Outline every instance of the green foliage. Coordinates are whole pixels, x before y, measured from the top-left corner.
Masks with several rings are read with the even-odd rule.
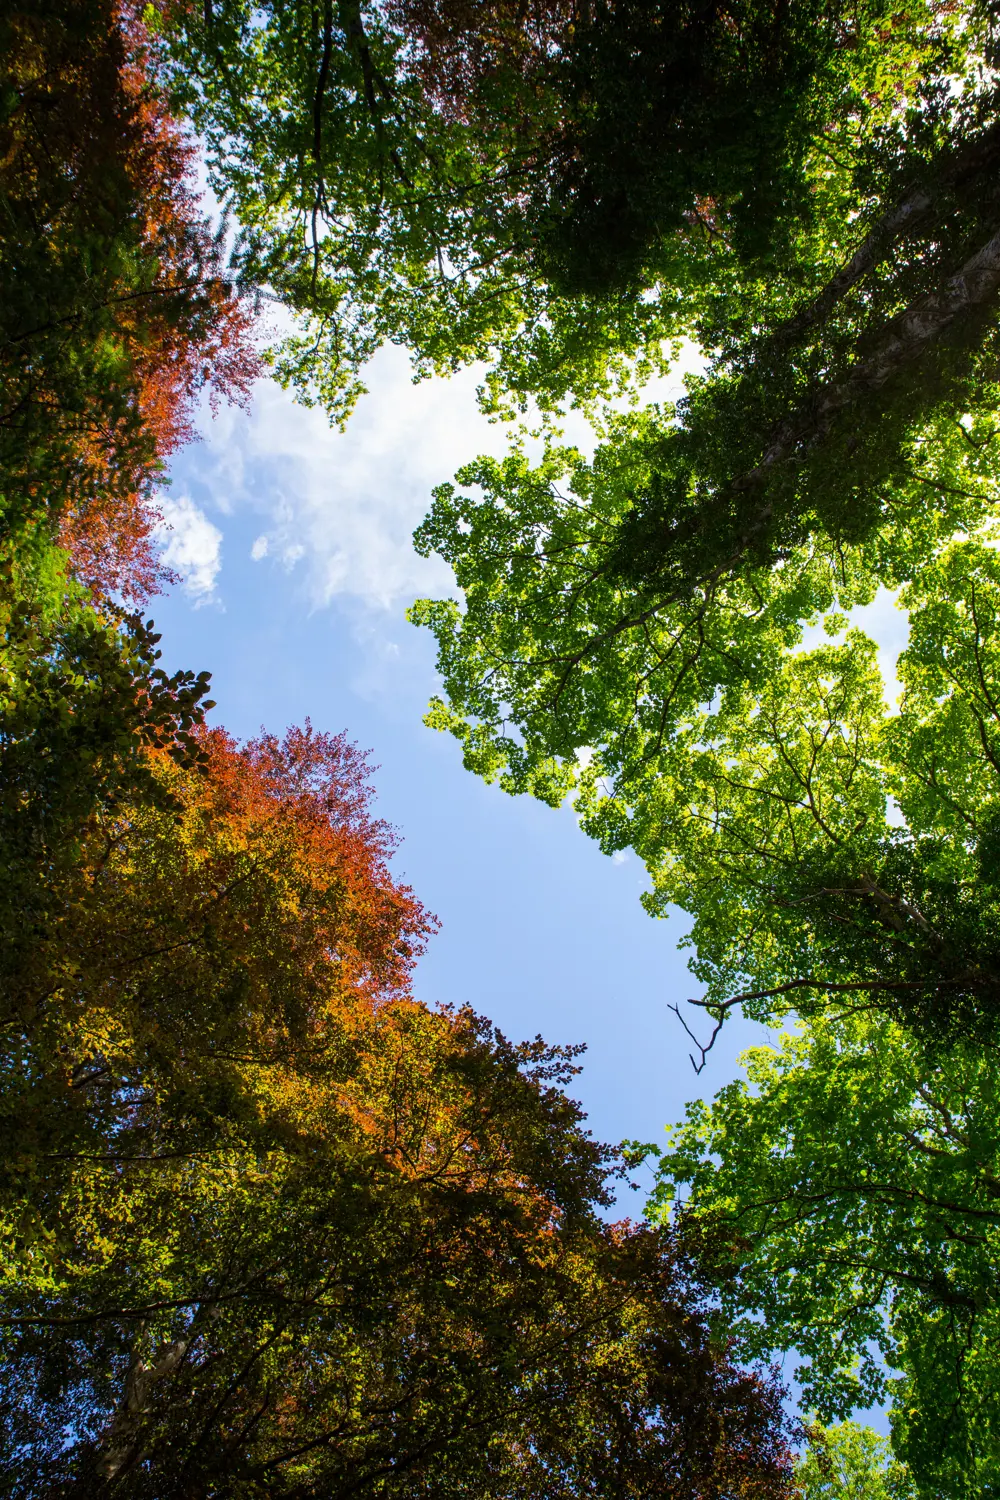
[[[415,539],[421,553],[438,552],[453,568],[466,605],[419,603],[411,618],[434,629],[448,704],[433,720],[465,740],[470,766],[484,774],[505,773],[511,789],[523,790],[553,758],[568,767],[582,746],[597,753],[602,775],[624,789],[655,772],[662,746],[722,690],[755,694],[805,622],[870,600],[878,584],[897,587],[958,532],[974,533],[992,504],[995,386],[980,375],[992,357],[988,338],[954,390],[904,382],[888,404],[869,399],[861,383],[829,431],[808,427],[770,444],[778,411],[765,384],[718,375],[697,385],[680,416],[655,409],[611,420],[592,464],[554,447],[534,469],[516,449],[505,461],[482,459],[460,471],[459,483],[479,486],[479,496],[443,486]]]
[[[716,356],[676,410],[609,418],[593,461],[552,446],[534,467],[516,450],[503,461],[480,459],[441,489],[415,541],[451,563],[464,601],[420,601],[410,617],[434,630],[445,691],[427,719],[458,737],[470,770],[556,804],[571,794],[584,827],[608,852],[632,846],[650,872],[649,911],[687,910],[703,1004],[718,1027],[737,1004],[764,1022],[799,1013],[800,1032],[748,1059],[748,1080],[691,1109],[662,1164],[655,1213],[688,1190],[674,1221],[715,1237],[721,1323],[757,1358],[797,1349],[806,1399],[827,1420],[891,1397],[894,1450],[922,1496],[977,1496],[997,1489],[994,1180],[998,1151],[994,1066],[1000,995],[996,939],[998,666],[995,649],[1000,586],[994,535],[996,208],[988,180],[997,144],[993,83],[976,81],[974,48],[922,78],[923,106],[859,132],[851,165],[801,222],[795,252],[766,284],[748,272],[721,278],[701,327]],[[899,591],[912,631],[898,670],[905,691],[897,714],[887,707],[874,645],[845,619],[883,586]],[[803,630],[823,624],[833,642],[804,649]]]
[[[222,0],[208,8],[174,12],[180,27],[169,32],[171,84],[207,143],[211,184],[242,227],[237,263],[245,282],[265,287],[298,317],[295,326],[271,354],[276,376],[344,421],[364,388],[358,372],[384,341],[406,344],[414,352],[417,371],[450,370],[494,353],[505,366],[505,384],[544,401],[609,389],[626,373],[628,356],[646,350],[657,365],[659,342],[676,328],[672,303],[609,308],[551,294],[532,271],[528,227],[517,201],[533,139],[519,140],[524,89],[512,75],[492,80],[489,130],[479,130],[435,105],[413,62],[415,35],[392,23],[392,8],[340,3],[318,8],[288,0],[252,7],[241,0]],[[531,134],[543,129],[550,107],[544,92],[532,100]]]
[[[729,718],[721,711],[672,783],[662,780],[648,806],[649,848],[677,851],[654,868],[657,901],[680,900],[695,914],[696,971],[707,982],[709,1007],[717,1017],[738,1001],[765,1020],[793,1009],[809,1018],[775,1050],[760,1047],[747,1056],[747,1080],[725,1088],[712,1105],[693,1105],[661,1165],[663,1183],[653,1201],[665,1205],[687,1183],[686,1215],[729,1234],[740,1273],[721,1295],[755,1354],[782,1347],[799,1350],[806,1397],[826,1420],[892,1394],[893,1448],[910,1465],[921,1494],[980,1495],[996,1486],[995,1286],[995,1167],[1000,1146],[995,1069],[998,984],[995,860],[998,670],[995,652],[1000,566],[994,546],[966,540],[955,544],[921,569],[903,594],[913,628],[898,669],[905,689],[897,715],[886,712],[870,643],[854,633],[844,645],[792,656],[758,700]],[[888,793],[896,797],[901,823],[885,821]],[[882,1360],[902,1373],[887,1382]]]
[[[150,28],[173,30],[176,91],[204,125],[225,187],[243,216],[240,273],[312,318],[319,356],[287,344],[279,374],[318,386],[331,407],[350,405],[357,365],[380,339],[408,330],[426,365],[457,364],[504,340],[551,400],[567,393],[566,349],[593,387],[604,387],[674,316],[637,299],[622,316],[568,301],[554,337],[518,342],[525,320],[545,323],[549,306],[538,278],[491,272],[490,257],[527,260],[510,182],[480,194],[481,173],[503,176],[516,129],[489,139],[425,100],[388,7],[369,38],[358,6],[244,8],[146,8],[52,3],[4,16],[0,116],[0,280],[8,289],[0,335],[0,479],[4,557],[0,586],[0,1464],[10,1496],[502,1495],[511,1497],[789,1495],[792,1455],[775,1375],[738,1366],[709,1327],[697,1256],[670,1231],[604,1224],[616,1154],[592,1141],[566,1091],[574,1054],[536,1042],[515,1047],[469,1011],[432,1013],[409,996],[410,968],[434,922],[387,870],[392,833],[370,813],[365,761],[347,741],[306,730],[240,747],[202,722],[208,676],[161,671],[153,628],[107,602],[155,585],[153,488],[204,384],[240,393],[253,372],[243,310],[222,276],[222,233],[211,238],[189,190],[191,153],[149,70]],[[532,94],[504,73],[489,86],[494,108]],[[455,277],[443,260],[452,244],[468,251]],[[444,295],[425,296],[429,268]]]
[[[200,752],[191,732],[203,716],[209,677],[182,671],[169,676],[156,665],[158,636],[137,617],[100,618],[57,573],[46,588],[7,561],[0,568],[0,788],[0,915],[5,983],[22,982],[39,959],[46,925],[64,908],[79,873],[79,841],[96,815],[139,793],[153,794],[146,756],[150,747],[162,747],[180,764],[197,762]]]
[[[166,7],[165,64],[173,90],[207,142],[212,187],[242,225],[239,271],[297,315],[296,329],[271,351],[276,375],[344,421],[362,388],[359,371],[383,341],[410,348],[418,374],[487,359],[484,401],[491,411],[585,401],[662,367],[664,341],[702,325],[711,299],[735,278],[768,279],[776,256],[767,231],[780,225],[781,256],[802,280],[801,247],[813,234],[813,205],[838,212],[858,145],[912,96],[920,67],[951,67],[950,23],[923,3],[781,7],[757,2],[670,7],[631,5],[440,6],[415,0],[379,5],[343,0],[317,8],[291,0],[216,0],[210,7]]]
[[[810,1448],[797,1462],[795,1476],[804,1500],[916,1500],[916,1492],[905,1466],[892,1458],[888,1443],[871,1429],[854,1422],[845,1422],[827,1429],[813,1423],[807,1428]]]
[[[906,1032],[877,1012],[815,1017],[775,1047],[757,1047],[745,1056],[747,1079],[725,1087],[712,1103],[689,1106],[687,1122],[672,1132],[653,1211],[665,1214],[680,1185],[689,1189],[681,1216],[711,1226],[713,1234],[727,1234],[738,1274],[721,1291],[723,1315],[748,1350],[796,1349],[805,1399],[827,1421],[892,1394],[893,1450],[909,1464],[921,1494],[958,1496],[990,1494],[998,1482],[995,1430],[1000,1401],[996,1377],[996,1184],[993,1170],[1000,1145],[1000,1104],[995,1052],[959,1044],[929,1056]]]
[[[931,1036],[993,1036],[998,1016],[995,883],[992,874],[996,795],[996,686],[999,674],[993,645],[1000,584],[994,547],[968,542],[955,545],[921,572],[902,596],[911,613],[912,639],[898,666],[905,689],[898,714],[888,714],[870,642],[852,632],[845,643],[791,656],[755,700],[734,695],[685,740],[673,741],[674,773],[651,776],[624,831],[616,801],[595,796],[589,807],[592,824],[604,838],[617,828],[645,857],[653,879],[651,911],[676,902],[694,915],[695,970],[708,986],[707,1001],[720,1014],[740,996],[750,1011],[766,1018],[790,1006],[806,1012],[834,996],[880,1004]],[[896,799],[892,823],[887,796]]]
[[[792,246],[765,272],[728,245],[710,260],[711,293],[688,322],[705,344],[710,366],[675,409],[609,418],[593,465],[553,448],[533,470],[516,448],[505,462],[478,460],[459,475],[479,496],[442,488],[415,541],[452,564],[465,605],[420,603],[412,617],[435,630],[446,697],[431,719],[463,740],[469,766],[516,789],[558,798],[572,783],[580,750],[628,809],[660,773],[664,744],[693,726],[717,692],[756,695],[803,624],[870,599],[877,583],[897,588],[957,533],[973,533],[994,501],[995,302],[1000,286],[1000,219],[993,184],[999,146],[993,76],[979,64],[996,49],[988,19],[972,11],[961,27],[939,18],[919,43],[905,12],[882,33],[881,81],[866,94],[872,108],[841,108],[813,162],[808,210],[785,192]],[[618,91],[623,142],[634,91]]]
[[[622,572],[621,531],[632,524],[635,495],[684,487],[683,473],[670,477],[676,433],[667,413],[654,409],[613,419],[590,465],[576,453],[552,447],[534,469],[518,451],[502,461],[481,459],[461,472],[460,484],[479,487],[479,495],[443,486],[415,539],[420,552],[438,551],[453,568],[466,602],[463,610],[448,602],[418,604],[412,618],[435,629],[449,710],[444,720],[466,744],[482,774],[508,773],[510,790],[524,790],[534,772],[554,757],[569,770],[581,747],[596,752],[601,777],[625,794],[655,774],[672,737],[697,724],[718,693],[755,695],[801,636],[801,626],[831,611],[869,602],[879,584],[899,585],[954,533],[978,526],[990,497],[990,460],[952,420],[936,424],[927,476],[901,483],[893,495],[900,522],[885,526],[863,545],[847,546],[820,534],[808,544],[787,549],[779,567],[730,569],[682,594],[678,574],[668,574],[659,588],[639,588]]]
[[[578,10],[573,35],[552,81],[563,102],[564,120],[541,220],[540,261],[560,289],[602,293],[656,284],[670,263],[662,258],[673,235],[707,230],[713,251],[725,247],[739,266],[760,273],[788,260],[812,217],[820,143],[827,132],[845,136],[879,111],[879,92],[901,56],[921,50],[921,27],[928,19],[923,7],[805,3],[790,9],[756,1],[719,4],[712,0],[665,6],[607,0]]]

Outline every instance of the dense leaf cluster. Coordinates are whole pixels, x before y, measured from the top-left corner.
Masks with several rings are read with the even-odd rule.
[[[0,529],[25,548],[35,527],[57,534],[72,554],[77,574],[98,594],[117,593],[140,603],[163,574],[151,536],[158,516],[154,490],[170,451],[191,434],[191,408],[202,389],[244,398],[255,369],[246,311],[230,293],[221,243],[209,232],[191,185],[192,150],[149,81],[147,37],[134,9],[113,4],[43,0],[5,9],[0,30]]]
[[[699,327],[713,289],[746,262],[768,276],[774,260],[772,228],[786,246],[780,257],[802,270],[796,210],[813,203],[816,147],[834,117],[886,120],[900,71],[948,47],[950,24],[933,6],[819,3],[790,8],[754,0],[666,7],[562,0],[446,6],[423,0],[307,6],[295,0],[213,0],[211,7],[165,6],[163,63],[174,91],[205,137],[212,187],[239,219],[244,236],[236,259],[243,277],[297,313],[296,329],[271,351],[277,375],[343,420],[363,389],[359,370],[384,340],[405,344],[421,373],[490,360],[483,396],[490,410],[584,400],[628,382],[635,362],[647,373],[664,365],[663,341]]]

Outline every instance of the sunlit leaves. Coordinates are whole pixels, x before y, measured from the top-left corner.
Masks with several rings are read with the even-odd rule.
[[[751,1348],[791,1347],[799,1351],[805,1402],[827,1419],[892,1393],[894,1448],[910,1464],[922,1494],[978,1495],[996,1483],[997,1454],[992,1435],[1000,1398],[992,1354],[999,1333],[994,1291],[998,1253],[995,1166],[1000,1143],[998,1079],[993,1051],[960,1047],[928,1057],[902,1030],[877,1013],[816,1019],[774,1048],[755,1048],[747,1056],[747,1079],[724,1088],[712,1104],[691,1106],[687,1123],[676,1129],[660,1168],[669,1183],[687,1185],[689,1213],[729,1234],[740,1273],[723,1292],[723,1305]]]

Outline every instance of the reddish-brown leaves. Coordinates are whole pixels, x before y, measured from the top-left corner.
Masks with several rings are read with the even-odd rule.
[[[0,184],[7,214],[0,228],[3,304],[0,316],[0,458],[5,472],[4,521],[14,532],[46,516],[70,551],[76,573],[99,596],[115,593],[141,601],[165,578],[152,535],[159,519],[154,493],[168,456],[192,436],[195,408],[203,391],[245,402],[258,369],[248,308],[225,281],[225,256],[201,210],[193,176],[194,148],[158,93],[151,73],[148,39],[136,8],[113,0],[44,0],[6,16],[0,41],[0,79],[10,106],[0,126]]]
[[[334,736],[315,731],[307,719],[304,729],[291,728],[282,740],[266,734],[241,749],[221,728],[206,732],[202,745],[207,755],[206,775],[198,780],[198,798],[210,829],[227,828],[230,851],[255,849],[258,860],[266,856],[301,916],[301,934],[311,963],[335,964],[339,987],[345,986],[369,1007],[408,995],[412,965],[436,925],[409,888],[394,883],[386,863],[396,844],[391,826],[371,816],[370,767],[365,755],[342,734]]]
[[[390,17],[411,41],[412,65],[438,109],[448,118],[467,119],[475,114],[482,90],[504,72],[529,82],[544,69],[546,63],[571,37],[577,8],[572,0],[392,0],[386,8]]]

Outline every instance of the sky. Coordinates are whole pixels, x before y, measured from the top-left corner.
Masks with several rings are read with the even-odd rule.
[[[378,809],[402,836],[393,867],[442,923],[416,973],[416,993],[429,1004],[471,1004],[515,1040],[540,1034],[551,1042],[587,1044],[583,1070],[572,1091],[585,1105],[595,1136],[615,1143],[625,1138],[663,1144],[665,1123],[682,1117],[685,1102],[731,1079],[741,1047],[768,1037],[763,1027],[739,1022],[726,1027],[700,1080],[689,1062],[690,1042],[669,1006],[698,993],[677,945],[686,930],[683,917],[653,921],[639,905],[645,873],[632,855],[605,856],[580,832],[570,807],[557,810],[484,784],[463,769],[458,742],[423,726],[422,716],[437,685],[432,637],[405,622],[405,609],[414,598],[454,592],[450,569],[414,554],[410,537],[429,505],[431,489],[480,452],[503,452],[510,434],[478,413],[475,372],[413,384],[405,353],[388,348],[375,357],[368,375],[369,391],[342,434],[269,381],[259,383],[251,412],[203,413],[203,438],[177,455],[163,500],[165,558],[184,579],[149,610],[163,634],[164,664],[212,671],[213,719],[241,738],[311,719],[318,728],[347,731],[374,761]],[[647,1169],[639,1191],[622,1190],[620,1210],[637,1216],[652,1179]],[[582,417],[568,424],[567,437],[586,446],[592,437]]]
[[[464,771],[457,742],[422,725],[423,712],[437,687],[432,636],[407,624],[404,610],[414,598],[455,592],[447,565],[415,555],[410,535],[428,508],[432,488],[480,452],[503,452],[511,434],[477,409],[475,372],[413,384],[406,354],[388,347],[368,367],[369,390],[342,434],[269,381],[259,382],[252,409],[203,413],[203,438],[177,455],[163,500],[165,557],[184,582],[153,604],[166,665],[213,672],[214,719],[240,738],[310,720],[320,729],[348,732],[373,760],[379,811],[402,836],[393,868],[442,923],[416,973],[416,994],[430,1004],[471,1005],[515,1040],[542,1034],[549,1042],[586,1044],[583,1070],[573,1085],[597,1138],[665,1144],[664,1125],[682,1118],[688,1100],[715,1092],[736,1074],[741,1049],[773,1038],[763,1026],[736,1018],[727,1023],[700,1078],[692,1070],[689,1040],[671,1006],[699,993],[679,945],[687,926],[682,914],[655,921],[639,906],[645,873],[633,855],[604,856],[580,830],[569,806],[556,811],[526,797],[513,798]],[[906,622],[886,595],[859,616],[880,641],[889,674]],[[648,1167],[619,1196],[619,1210],[637,1216],[653,1177]],[[571,417],[565,436],[587,448],[594,438],[582,417]],[[681,392],[676,375],[648,395],[670,400]],[[690,1022],[706,1036],[704,1017],[689,1011]]]

